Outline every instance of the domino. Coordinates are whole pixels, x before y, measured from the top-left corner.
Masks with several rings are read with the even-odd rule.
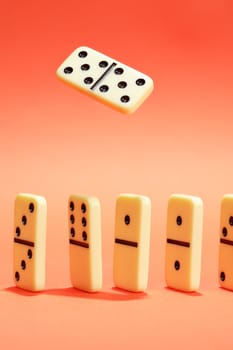
[[[153,80],[148,76],[120,62],[88,47],[83,46],[78,48],[61,64],[56,73],[58,78],[68,84],[110,106],[123,113],[133,113],[145,100],[149,96],[153,90]]]
[[[219,251],[218,272],[218,277],[220,286],[229,290],[233,290],[233,194],[227,194],[223,196],[221,203],[220,225],[219,240]]]
[[[46,226],[47,206],[45,198],[37,195],[27,194],[17,194],[15,201],[14,218],[14,242],[13,257],[14,279],[16,286],[29,291],[39,291],[43,290],[45,286],[46,268]]]
[[[200,283],[201,261],[202,239],[203,215],[203,203],[201,198],[192,196],[177,194],[175,194],[170,197],[168,202],[166,243],[165,264],[165,278],[167,286],[178,290],[190,292],[198,290]]]
[[[114,260],[113,278],[115,286],[119,288],[134,292],[143,292],[147,287],[148,281],[149,259],[150,232],[151,210],[151,203],[149,197],[133,194],[122,194],[118,196],[116,203],[115,224]]]
[[[99,200],[95,197],[91,196],[71,195],[69,199],[68,210],[69,232],[69,246],[70,268],[70,274],[71,282],[74,287],[84,291],[91,292],[99,291],[102,287],[102,264],[101,231],[101,209]]]

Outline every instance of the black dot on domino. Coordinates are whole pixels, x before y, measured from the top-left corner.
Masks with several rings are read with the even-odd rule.
[[[126,87],[127,85],[128,84],[124,81],[120,81],[118,84],[118,87],[122,89]]]
[[[64,69],[64,73],[67,74],[71,74],[73,72],[73,68],[71,67],[65,67]]]
[[[125,96],[122,96],[120,100],[121,100],[121,102],[125,103],[129,102],[130,98],[128,95],[123,95]]]
[[[87,239],[87,235],[86,231],[83,231],[82,234],[82,238],[85,242]]]
[[[182,217],[181,216],[177,216],[176,221],[176,222],[178,226],[182,225]]]
[[[225,227],[224,226],[222,230],[222,234],[225,238],[227,236],[228,232],[227,233],[227,228]]]
[[[32,254],[33,256],[32,251],[31,249],[28,249],[27,254],[28,258],[31,259],[32,259]]]
[[[26,268],[26,264],[25,260],[22,260],[21,262],[21,266],[22,270],[25,270]]]
[[[16,271],[15,274],[15,280],[18,281],[20,280],[20,275],[18,271]]]
[[[19,237],[21,233],[20,228],[18,227],[16,227],[16,236]]]
[[[100,86],[99,90],[102,92],[106,92],[110,89],[109,88],[107,85],[104,85]]]
[[[93,78],[91,77],[87,77],[84,79],[84,83],[88,85],[92,84],[93,80]]]
[[[90,65],[88,64],[84,64],[82,65],[81,66],[81,70],[86,71],[90,69]]]
[[[143,86],[145,84],[145,80],[141,78],[136,80],[136,85],[141,86]]]
[[[123,68],[116,68],[114,71],[114,72],[116,75],[120,75],[123,74],[124,71]]]
[[[82,226],[85,227],[86,227],[87,223],[86,218],[84,217],[82,217]]]
[[[128,215],[126,215],[124,219],[125,224],[128,225],[130,224],[130,216]]]
[[[225,277],[226,277],[224,272],[221,272],[220,274],[220,278],[223,283],[225,281]]]
[[[81,209],[82,213],[85,213],[86,211],[86,207],[85,203],[82,203],[81,205]]]
[[[108,62],[106,61],[102,61],[99,63],[99,67],[104,68],[108,66]]]
[[[74,224],[75,220],[75,219],[74,215],[70,215],[70,220],[71,224]]]
[[[232,227],[233,225],[233,216],[230,216],[229,219],[229,223]]]
[[[72,200],[69,205],[71,211],[74,211],[75,205],[74,207],[74,203]]]
[[[176,269],[178,271],[180,268],[180,263],[177,259],[174,264],[175,271]]]
[[[84,58],[89,54],[85,51],[80,51],[78,55],[80,58]]]
[[[23,225],[26,225],[27,223],[27,217],[24,215],[23,215],[21,220]]]
[[[72,227],[70,230],[71,237],[75,237],[75,229]]]
[[[32,214],[34,211],[34,204],[31,202],[29,205],[29,210]]]

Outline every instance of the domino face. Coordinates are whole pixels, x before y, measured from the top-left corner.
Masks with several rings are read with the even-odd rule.
[[[115,226],[114,260],[114,269],[113,274],[115,286],[127,290],[135,292],[144,291],[147,287],[148,280],[149,260],[150,229],[151,213],[151,203],[149,197],[131,194],[122,194],[117,199],[116,203]]]
[[[153,80],[146,75],[132,68],[88,47],[83,46],[76,49],[61,65],[57,71],[57,76],[66,83],[91,96],[103,102],[124,113],[132,113],[140,106],[153,90]]]
[[[96,197],[88,196],[73,195],[69,197],[68,208],[69,234],[70,277],[72,285],[77,288],[89,292],[94,292],[100,290],[102,286],[102,263],[101,240],[101,210],[99,201]]]
[[[183,291],[194,291],[198,289],[200,283],[201,261],[202,237],[203,215],[203,205],[202,200],[198,197],[176,194],[178,195],[172,195],[169,199],[167,217],[167,236],[166,243],[165,266],[165,279],[168,286],[175,289]]]
[[[219,246],[219,255],[218,274],[219,282],[222,287],[233,291],[233,194],[227,194],[222,198],[221,205],[220,226],[219,239],[220,237]]]
[[[43,290],[45,286],[46,268],[46,225],[47,207],[45,198],[36,195],[28,194],[20,194],[16,196],[15,202],[14,225],[14,259],[13,263],[14,269],[14,279],[16,286],[31,291],[38,291]]]

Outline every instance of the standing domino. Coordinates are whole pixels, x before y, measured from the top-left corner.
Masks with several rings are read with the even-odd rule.
[[[115,220],[115,233],[114,256],[114,283],[116,287],[135,292],[144,291],[147,287],[148,280],[149,260],[150,227],[151,213],[151,203],[149,197],[131,194],[122,194],[117,198]]]
[[[233,194],[227,194],[223,196],[221,203],[220,229],[220,235],[219,233],[220,238],[219,249],[219,269],[218,267],[219,275],[219,282],[221,286],[229,290],[233,290]]]
[[[73,86],[83,92],[90,95],[106,104],[110,105],[114,108],[125,113],[132,113],[140,106],[153,90],[153,80],[146,75],[103,54],[88,47],[78,47],[61,65],[57,71],[57,76],[66,83]]]
[[[71,282],[73,286],[84,291],[93,292],[100,290],[102,286],[102,264],[101,241],[101,213],[99,200],[96,197],[88,196],[71,195],[69,199],[68,214],[69,218],[69,244],[70,266],[70,272]]]
[[[16,286],[31,291],[38,291],[43,290],[45,286],[46,264],[46,225],[47,207],[45,198],[36,195],[28,194],[20,194],[16,196],[15,203],[14,226],[15,230],[14,235],[14,260],[13,264],[14,268],[14,278]]]
[[[167,237],[166,246],[165,269],[165,277],[167,285],[172,288],[183,291],[194,291],[198,289],[200,283],[201,261],[202,239],[203,213],[203,204],[201,198],[192,196],[176,194],[171,196],[168,203],[167,224]]]

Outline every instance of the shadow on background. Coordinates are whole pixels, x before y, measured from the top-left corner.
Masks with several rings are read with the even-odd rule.
[[[102,290],[95,292],[87,292],[71,287],[63,288],[47,289],[43,291],[37,292],[32,292],[18,288],[18,287],[13,286],[4,289],[5,291],[24,296],[36,296],[44,294],[45,295],[51,295],[65,297],[69,297],[98,300],[121,301],[144,299],[148,297],[148,294],[144,292],[131,292],[121,289],[114,287],[106,291]]]
[[[109,290],[101,290],[97,292],[87,292],[77,289],[73,287],[69,287],[67,288],[49,289],[44,292],[45,294],[49,295],[53,295],[69,297],[75,297],[87,299],[99,300],[120,301],[134,300],[147,298],[148,294],[146,293],[138,292],[131,292],[119,289],[114,287]]]
[[[11,286],[13,287],[9,287],[4,289],[6,292],[10,292],[16,294],[24,296],[36,296],[40,295],[44,293],[44,291],[35,292],[29,291],[19,288],[15,286]]]
[[[195,291],[194,292],[182,291],[174,288],[166,287],[168,286],[164,287],[165,289],[169,291],[178,293],[189,296],[195,297],[199,296],[203,296],[203,294],[199,292]]]
[[[224,291],[231,293],[233,293],[233,290],[225,288],[221,286],[219,286],[219,290]]]

